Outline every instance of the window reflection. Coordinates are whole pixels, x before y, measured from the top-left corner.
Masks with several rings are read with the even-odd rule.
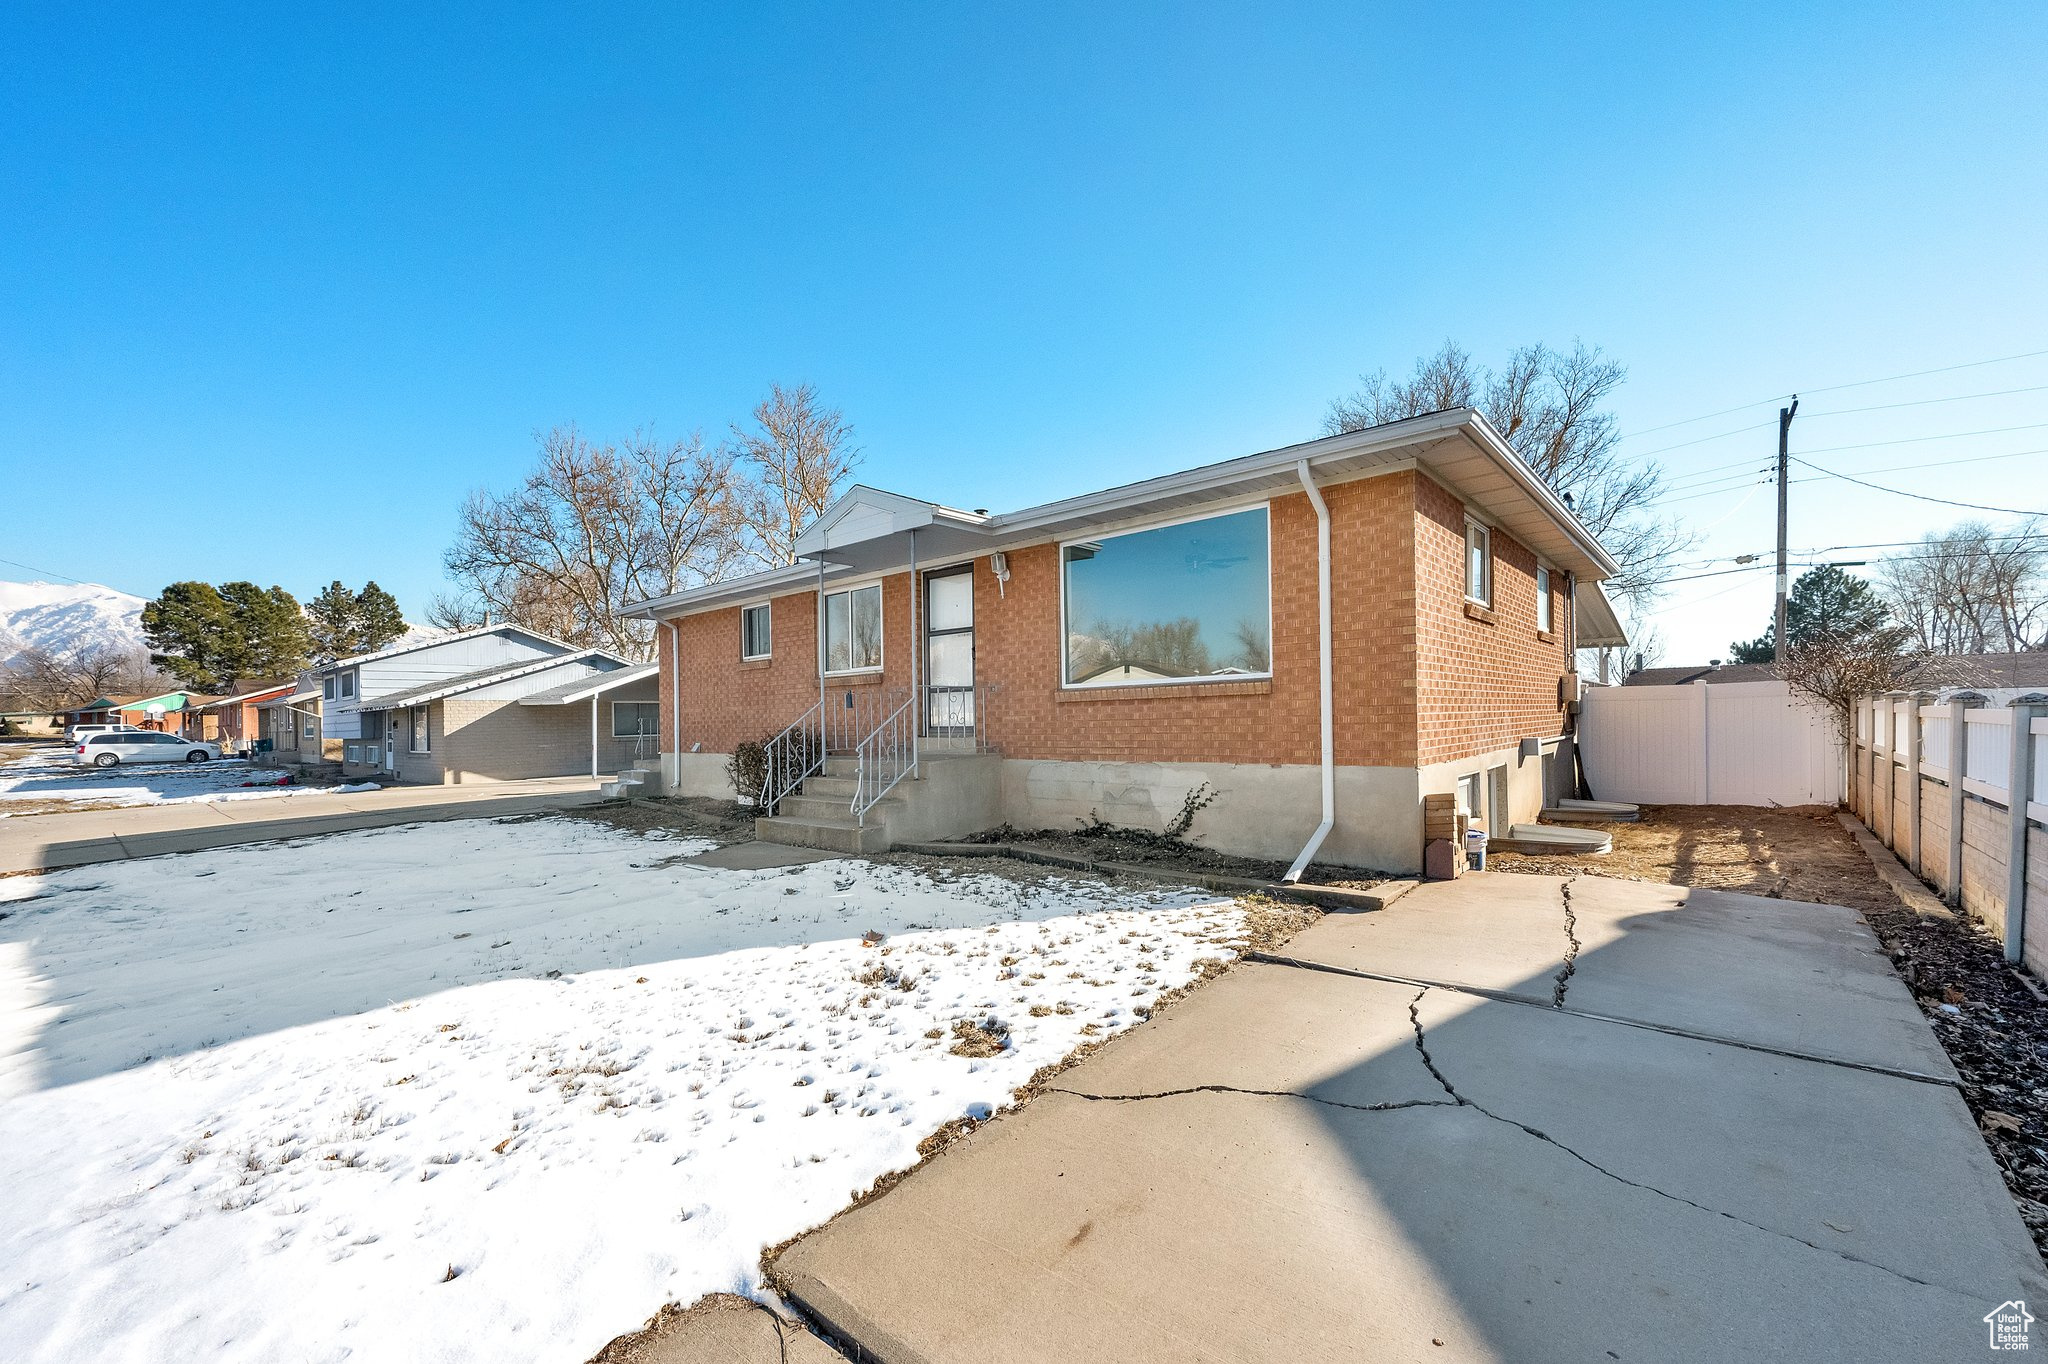
[[[1269,519],[1264,508],[1063,546],[1065,585],[1066,683],[1075,686],[1105,686],[1213,677],[1270,675]]]

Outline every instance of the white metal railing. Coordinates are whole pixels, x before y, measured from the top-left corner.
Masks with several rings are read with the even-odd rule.
[[[914,770],[917,762],[916,741],[916,696],[907,697],[875,726],[856,746],[856,785],[851,807],[856,823],[864,826],[866,813]]]
[[[825,731],[820,704],[816,703],[764,745],[765,773],[756,808],[761,814],[773,816],[781,800],[800,788],[805,779],[822,768],[826,753]]]
[[[1964,714],[1966,735],[1963,768],[1964,785],[2003,800],[2010,784],[2011,734],[2011,714],[2003,709],[1984,708],[1968,710]]]

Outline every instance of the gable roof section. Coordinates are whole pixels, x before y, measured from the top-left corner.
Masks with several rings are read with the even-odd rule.
[[[452,632],[429,639],[403,643],[375,652],[341,658],[312,670],[312,676],[323,677],[339,670],[493,634],[516,634],[539,643],[557,648],[567,653],[573,650],[574,646],[522,626],[507,622],[477,627],[469,630]]]
[[[609,664],[619,668],[632,667],[629,661],[602,650],[593,648],[545,658],[491,666],[401,691],[363,699],[358,703],[361,710],[387,710],[422,704],[496,683],[575,663]]]
[[[268,683],[236,693],[217,697],[193,709],[205,709],[237,703],[255,703],[292,692],[296,684],[290,681]]]
[[[968,513],[864,487],[849,490],[796,544],[813,562],[698,587],[633,605],[629,614],[648,619],[692,613],[816,583],[822,562],[826,579],[858,572],[896,572],[908,565],[907,533],[915,530],[918,560],[936,562],[1046,542],[1147,516],[1189,513],[1232,500],[1289,495],[1300,490],[1299,469],[1305,463],[1319,483],[1334,483],[1413,466],[1445,483],[1467,502],[1551,562],[1590,582],[1613,575],[1619,567],[1575,516],[1479,413],[1462,407],[1328,437],[993,516]]]

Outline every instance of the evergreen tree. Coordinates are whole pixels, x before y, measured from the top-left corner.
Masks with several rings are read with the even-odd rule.
[[[1831,564],[1802,573],[1793,585],[1787,602],[1787,634],[1793,648],[1827,639],[1854,644],[1867,641],[1890,628],[1889,610],[1868,583]],[[1731,645],[1732,659],[1738,663],[1769,663],[1775,658],[1775,621],[1756,639]]]
[[[172,584],[143,610],[143,627],[155,660],[189,689],[220,691],[240,680],[287,675],[306,664],[308,629],[296,600],[279,586],[265,589],[244,580],[218,586],[189,581]]]
[[[324,664],[359,651],[354,647],[354,621],[357,610],[357,595],[336,579],[308,604],[307,613],[310,630],[310,650],[314,659]]]
[[[365,653],[379,651],[403,637],[409,628],[394,597],[371,579],[356,597],[353,617],[355,652]]]

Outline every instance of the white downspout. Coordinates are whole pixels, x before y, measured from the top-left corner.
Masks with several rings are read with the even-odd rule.
[[[672,784],[668,794],[675,794],[680,788],[682,749],[680,739],[680,621],[673,619],[668,622],[671,634],[671,739],[673,766]]]
[[[1297,461],[1297,475],[1316,512],[1318,524],[1319,687],[1320,699],[1321,821],[1283,878],[1287,883],[1297,882],[1333,827],[1335,815],[1335,787],[1332,636],[1333,630],[1331,525],[1327,504],[1313,481],[1307,460]]]

